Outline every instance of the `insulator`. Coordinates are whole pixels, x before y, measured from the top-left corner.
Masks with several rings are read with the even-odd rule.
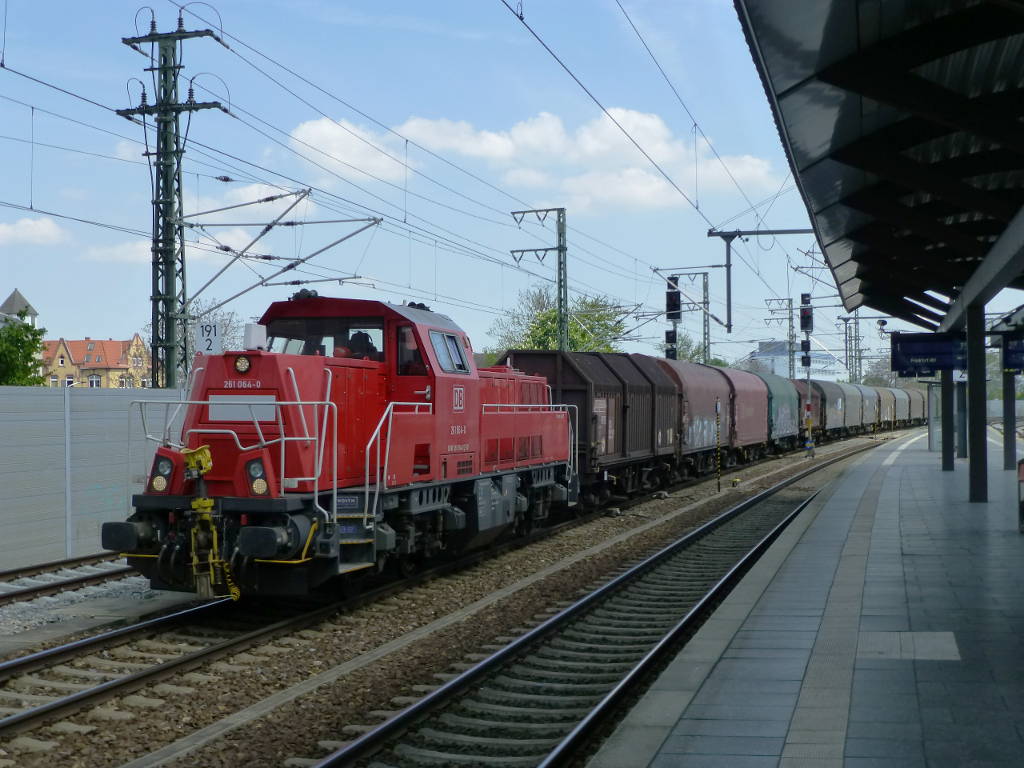
[[[223,176],[216,176],[215,179],[216,180],[223,182],[229,182],[233,181],[233,179],[225,175],[221,175]]]

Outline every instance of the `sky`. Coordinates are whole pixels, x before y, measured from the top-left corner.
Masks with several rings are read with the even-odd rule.
[[[608,297],[629,313],[630,351],[653,352],[665,329],[663,281],[653,270],[722,264],[725,246],[708,228],[803,228],[809,225],[733,7],[727,0],[620,0],[686,106],[663,79],[615,0],[526,0],[510,4],[670,177],[675,190],[499,0],[392,1],[224,0],[187,6],[185,28],[222,30],[227,47],[206,36],[184,43],[181,98],[191,83],[197,101],[219,100],[229,111],[197,111],[188,122],[183,186],[187,228],[188,293],[217,304],[261,281],[349,279],[307,284],[323,295],[424,302],[464,326],[478,349],[492,345],[488,330],[526,287],[555,280],[555,256],[513,258],[510,249],[554,246],[553,220],[515,222],[509,212],[530,207],[567,208],[569,291]],[[179,8],[164,0],[145,8],[118,0],[95,4],[1,0],[5,16],[0,96],[0,295],[17,287],[35,307],[50,338],[127,338],[150,317],[150,171],[143,153],[154,135],[111,111],[138,106],[144,81],[148,102],[154,101],[147,60],[120,40],[147,30],[153,16],[159,31],[173,31]],[[784,337],[765,300],[814,294],[818,346],[842,350],[836,317],[844,315],[828,272],[814,269],[813,236],[755,237],[734,244],[733,333],[712,322],[712,354],[738,360],[763,340]],[[258,317],[270,302],[287,298],[297,287],[273,284],[252,289],[225,305],[246,319]],[[217,246],[241,249],[296,200],[284,219],[306,224],[276,228],[247,252],[278,259],[237,260],[203,289],[231,258]],[[368,216],[384,220],[274,279],[288,258],[308,256],[366,225]],[[711,313],[725,319],[724,270],[712,268]],[[884,347],[869,309],[861,330],[868,348]],[[701,315],[685,313],[682,329],[699,339]],[[1019,302],[1007,291],[989,309],[1011,308]],[[275,196],[280,199],[214,213],[204,212]]]

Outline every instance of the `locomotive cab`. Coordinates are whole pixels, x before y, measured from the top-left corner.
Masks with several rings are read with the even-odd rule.
[[[338,575],[378,570],[390,559],[406,566],[442,551],[482,546],[507,531],[544,517],[553,500],[568,501],[572,487],[571,425],[565,408],[550,405],[545,381],[505,368],[477,370],[468,337],[446,317],[418,305],[392,305],[374,301],[331,299],[306,295],[272,305],[260,320],[267,330],[266,348],[196,357],[180,440],[172,440],[166,427],[144,491],[132,497],[134,512],[127,521],[103,525],[103,547],[121,552],[158,587],[211,595],[250,593],[305,594]]]

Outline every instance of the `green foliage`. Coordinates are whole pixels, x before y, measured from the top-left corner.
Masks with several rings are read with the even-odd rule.
[[[508,311],[494,322],[489,331],[498,343],[497,349],[487,351],[488,355],[496,356],[506,349],[557,349],[558,345],[556,302],[553,289],[549,286],[531,288],[520,293],[518,306]],[[626,330],[624,316],[621,310],[605,297],[576,296],[571,299],[568,335],[569,349],[573,351],[593,351],[610,352],[621,351],[620,341]]]
[[[703,345],[699,343],[688,334],[682,331],[677,331],[676,360],[698,363],[703,363]],[[723,359],[713,356],[708,359],[708,365],[729,367],[729,363]],[[664,356],[667,344],[659,343],[655,345],[659,356]]]
[[[27,386],[37,386],[44,383],[43,377],[38,374],[41,353],[44,347],[43,340],[46,332],[45,328],[36,328],[24,321],[28,313],[24,310],[18,314],[20,322],[8,322],[0,327],[0,385]]]

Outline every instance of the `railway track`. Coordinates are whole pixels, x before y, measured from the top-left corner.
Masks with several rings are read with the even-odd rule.
[[[567,761],[624,696],[635,690],[648,673],[696,630],[703,618],[814,496],[788,487],[811,474],[873,446],[869,445],[824,461],[737,505],[569,606],[383,723],[319,761],[300,761],[323,768],[361,764],[376,768],[422,768],[426,766],[488,765],[493,766],[552,766]]]
[[[603,512],[596,512],[486,551],[443,564],[399,582],[388,584],[301,614],[284,616],[278,621],[269,621],[263,607],[257,620],[253,617],[222,615],[217,612],[232,608],[229,600],[223,600],[30,655],[0,664],[0,737],[23,730],[132,691],[166,676],[181,675],[203,664],[253,646],[273,642],[274,638],[309,626],[339,610],[358,607],[516,547],[520,547],[584,522]]]
[[[0,605],[27,600],[115,580],[130,576],[134,572],[109,553],[101,553],[92,555],[40,564],[0,572]]]
[[[243,606],[225,598],[0,663],[0,736],[33,726],[48,718],[66,715],[83,707],[93,705],[113,696],[126,694],[158,678],[183,673],[202,664],[285,632],[313,623],[337,610],[336,604],[313,608],[283,604]]]
[[[442,564],[396,581],[389,582],[341,600],[333,600],[310,607],[310,601],[236,603],[226,598],[102,633],[0,663],[0,737],[35,726],[52,718],[63,716],[113,697],[127,694],[161,678],[183,674],[203,664],[315,624],[340,611],[351,610],[513,549],[518,548],[584,523],[598,513],[593,513]]]

